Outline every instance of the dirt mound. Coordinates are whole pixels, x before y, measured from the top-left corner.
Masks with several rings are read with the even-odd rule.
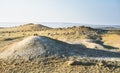
[[[5,59],[12,58],[23,58],[27,59],[27,58],[29,59],[41,57],[45,57],[56,56],[68,56],[73,54],[74,53],[71,48],[71,45],[68,44],[63,42],[52,39],[47,37],[41,36],[31,36],[27,38],[26,38],[23,40],[17,43],[12,45],[9,49],[7,49],[0,54],[0,58],[7,58]]]
[[[27,24],[25,24],[18,27],[19,29],[24,30],[27,28],[28,31],[28,29],[31,30],[43,30],[50,29],[50,27],[45,26],[41,24],[37,24],[29,23]]]

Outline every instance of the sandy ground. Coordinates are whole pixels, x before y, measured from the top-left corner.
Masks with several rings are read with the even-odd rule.
[[[49,58],[38,60],[40,61],[31,60],[27,61],[29,60],[18,59],[16,60],[12,60],[6,61],[0,60],[0,72],[5,73],[12,73],[10,72],[17,73],[119,73],[120,71],[120,62],[114,61],[113,62],[109,61],[98,60],[82,59],[71,58],[73,57],[69,58]]]

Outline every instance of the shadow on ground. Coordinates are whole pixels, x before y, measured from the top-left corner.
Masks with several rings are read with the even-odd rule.
[[[119,48],[108,45],[104,45],[104,42],[97,40],[99,41],[95,41],[95,43],[102,45],[104,48],[111,49],[119,49]]]
[[[114,52],[103,50],[96,49],[86,48],[83,46],[82,48],[80,44],[74,44],[73,46],[72,44],[73,50],[73,51],[77,53],[78,54],[89,57],[109,57],[120,58],[120,52]]]

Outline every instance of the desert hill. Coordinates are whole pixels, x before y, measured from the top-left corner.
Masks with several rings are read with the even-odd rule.
[[[45,36],[55,39],[60,40],[65,42],[70,43],[82,44],[89,48],[95,48],[97,47],[99,49],[109,49],[120,48],[119,44],[119,40],[116,39],[119,39],[119,30],[109,30],[95,29],[90,27],[82,26],[76,26],[64,28],[52,28],[39,24],[27,23],[29,24],[24,24],[20,26],[16,27],[12,27],[8,28],[0,29],[0,38],[1,36],[0,40],[3,40],[1,44],[0,43],[0,48],[4,46],[5,44],[6,46],[13,42],[14,40],[14,42],[21,39],[22,38],[29,36],[37,35],[41,36]],[[111,35],[111,36],[115,34],[118,34],[116,38],[108,38],[106,37],[110,35]],[[109,44],[109,42],[106,41],[109,40],[110,40],[110,43],[113,41],[111,40],[115,40],[115,45],[113,42],[113,44]],[[92,40],[96,42],[89,42],[89,40]],[[11,39],[11,41],[6,41],[7,39]],[[116,46],[116,44],[117,44],[119,45]],[[103,44],[105,43],[106,45]],[[106,38],[104,38],[105,36]],[[107,42],[108,44],[106,44]]]
[[[69,48],[71,48],[70,45],[64,42],[58,41],[53,39],[47,38],[49,37],[39,36],[41,37],[37,36],[31,36],[27,38],[26,38],[23,40],[19,42],[12,45],[10,45],[12,46],[6,49],[4,49],[4,51],[0,54],[0,58],[8,58],[6,59],[11,58],[15,58],[13,59],[21,58],[25,58],[25,59],[42,57],[59,56],[57,57],[61,56],[65,56],[63,55],[69,56],[67,55],[72,55],[73,52],[72,51],[70,52],[71,49]]]
[[[45,26],[41,24],[27,23],[29,24],[24,24],[18,27],[17,28],[21,30],[26,30],[27,27],[27,30],[33,30],[38,31],[43,30],[50,29],[50,27]]]
[[[106,33],[106,30],[94,29],[90,27],[83,26],[75,27],[77,26],[65,28],[52,28],[38,24],[28,23],[30,24],[25,24],[17,27],[13,27],[2,29],[0,29],[0,31],[1,35],[8,36],[13,36],[17,37],[22,36],[28,36],[36,34],[43,36],[47,36],[57,39],[62,39],[66,37],[66,39],[73,38],[81,38],[79,37],[83,38],[83,37],[87,38],[91,38],[92,36],[96,36],[93,38],[97,39],[98,35],[99,34]],[[62,37],[59,37],[60,36]]]
[[[86,46],[75,44],[70,44],[57,40],[43,36],[32,36],[28,37],[21,41],[17,43],[17,42],[11,45],[3,51],[0,54],[0,58],[7,59],[21,59],[19,58],[26,59],[40,59],[42,56],[42,58],[51,57],[71,57],[69,56],[74,57],[76,56],[81,57],[101,57],[99,58],[106,57],[110,57],[119,58],[120,54],[120,53],[107,51],[101,50],[90,49],[85,47]]]
[[[40,24],[27,23],[29,24],[25,24],[18,26],[14,27],[10,27],[6,28],[0,30],[2,32],[11,32],[9,33],[16,32],[21,32],[34,31],[38,31],[50,29],[51,28]]]

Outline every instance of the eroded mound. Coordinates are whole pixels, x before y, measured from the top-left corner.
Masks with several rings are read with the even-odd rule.
[[[28,59],[42,57],[58,56],[68,56],[73,54],[75,52],[72,52],[71,47],[72,46],[68,44],[57,40],[52,39],[47,37],[41,36],[31,36],[27,38],[26,38],[23,40],[15,44],[14,44],[9,48],[5,50],[0,54],[0,58],[5,58],[7,59],[12,58],[16,58],[14,59],[19,58],[23,58],[27,59],[28,57]]]
[[[90,49],[78,44],[70,44],[60,41],[53,39],[43,36],[31,36],[27,38],[26,38],[23,40],[10,46],[10,47],[5,49],[5,50],[0,53],[0,60],[1,58],[4,59],[21,59],[34,60],[38,60],[42,58],[55,57],[65,57],[63,58],[68,57],[92,57],[94,60],[97,56],[99,58],[97,59],[102,59],[104,60],[106,58],[111,60],[111,58],[115,60],[118,60],[120,57],[120,53],[118,52],[113,52],[104,50]],[[117,59],[114,59],[115,58]]]

